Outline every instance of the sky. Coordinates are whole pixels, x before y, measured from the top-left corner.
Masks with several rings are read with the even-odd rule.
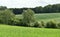
[[[43,6],[43,7],[49,4],[60,4],[60,0],[0,0],[0,6],[7,6],[9,8],[18,8],[29,7],[27,8],[31,7],[30,8],[38,6]]]

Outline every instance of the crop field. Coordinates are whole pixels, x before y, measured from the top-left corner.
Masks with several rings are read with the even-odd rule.
[[[0,24],[0,37],[60,37],[60,29],[54,29],[42,28],[37,28],[25,27],[14,26],[4,25]]]
[[[42,14],[35,14],[35,17],[36,21],[47,21],[54,20],[58,22],[60,22],[60,13],[44,13]],[[20,19],[23,18],[22,15],[16,15],[16,18]]]

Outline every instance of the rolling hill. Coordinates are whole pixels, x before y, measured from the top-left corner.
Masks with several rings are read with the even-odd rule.
[[[54,20],[58,22],[60,22],[60,13],[43,13],[41,14],[35,14],[35,17],[36,21],[45,21],[46,22],[47,21]],[[16,15],[16,18],[20,19],[23,18],[22,15]]]

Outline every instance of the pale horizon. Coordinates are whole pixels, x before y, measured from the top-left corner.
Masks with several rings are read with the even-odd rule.
[[[7,6],[9,8],[24,8],[22,7],[33,8],[39,6],[43,6],[41,7],[51,4],[60,4],[60,0],[0,0],[0,6]]]

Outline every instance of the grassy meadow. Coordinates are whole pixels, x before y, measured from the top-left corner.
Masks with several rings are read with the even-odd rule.
[[[54,29],[42,28],[37,28],[25,27],[14,26],[4,25],[0,24],[0,37],[60,37],[60,29]]]

